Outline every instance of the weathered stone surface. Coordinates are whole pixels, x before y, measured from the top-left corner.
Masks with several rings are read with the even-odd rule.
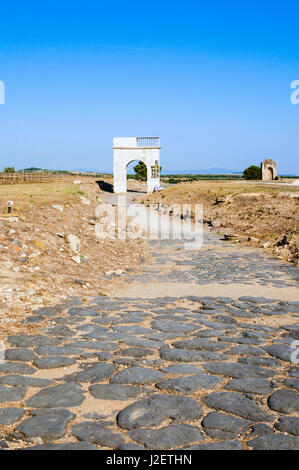
[[[37,358],[37,355],[32,351],[28,349],[24,348],[18,348],[14,349],[9,349],[5,351],[5,360],[15,361],[28,362],[33,360]]]
[[[215,362],[211,363],[207,363],[201,364],[204,369],[210,373],[215,374],[221,375],[234,378],[262,377],[271,377],[277,374],[277,372],[270,369],[261,368],[261,367],[244,364],[235,363],[231,362]]]
[[[66,451],[75,450],[100,450],[89,442],[80,441],[82,442],[74,442],[51,444],[42,444],[25,448],[19,450],[44,450],[48,451],[55,450],[62,450]]]
[[[44,440],[50,440],[57,439],[63,437],[66,433],[66,427],[68,423],[72,421],[76,416],[67,410],[62,410],[59,412],[52,412],[30,418],[24,421],[17,426],[16,430],[20,432],[28,439],[35,437],[40,437]]]
[[[209,406],[209,407],[235,414],[236,415],[254,421],[271,421],[275,418],[269,414],[265,412],[253,401],[247,398],[240,394],[232,392],[215,392],[202,398],[203,402]]]
[[[289,388],[297,390],[299,393],[299,379],[285,379],[284,381],[284,385]]]
[[[3,376],[0,376],[0,384],[7,385],[15,386],[34,387],[38,387],[40,388],[52,385],[53,381],[49,379],[43,379],[30,377],[19,375],[7,375]]]
[[[124,451],[131,450],[144,450],[144,447],[138,444],[131,442],[128,443],[120,444],[117,450],[126,450]]]
[[[68,407],[77,406],[81,404],[84,400],[84,396],[80,385],[75,383],[66,383],[43,389],[33,396],[26,401],[26,406],[39,408],[58,407]]]
[[[166,367],[162,367],[160,370],[168,374],[173,375],[184,375],[197,374],[202,372],[203,371],[199,368],[191,364],[186,364],[182,363],[184,364],[174,364]]]
[[[72,358],[61,356],[47,356],[45,357],[36,359],[33,364],[40,369],[50,369],[55,368],[64,367],[72,365],[76,363],[76,360]]]
[[[153,354],[153,350],[142,348],[126,348],[128,349],[123,349],[118,351],[116,354],[118,355],[127,356],[131,356],[137,358],[142,358],[146,356],[151,355]]]
[[[93,341],[81,340],[77,340],[66,345],[67,347],[76,348],[90,349],[98,351],[113,351],[118,349],[119,347],[118,343],[114,343],[105,341]]]
[[[209,360],[218,360],[225,357],[220,354],[216,352],[204,351],[199,351],[179,349],[175,348],[176,349],[170,349],[167,345],[160,349],[160,357],[164,360],[170,361],[187,362],[199,362]]]
[[[170,321],[157,320],[153,322],[152,323],[152,328],[157,329],[164,332],[187,333],[195,332],[195,331],[199,329],[198,325],[194,325],[177,321]]]
[[[25,411],[22,409],[14,407],[9,407],[11,408],[6,408],[0,409],[0,425],[10,425],[16,422],[17,421],[24,415]]]
[[[196,350],[217,351],[222,351],[229,348],[227,347],[230,347],[226,344],[202,338],[198,338],[198,339],[179,341],[178,341],[172,344],[176,348],[190,350]]]
[[[139,384],[141,385],[154,383],[164,378],[165,378],[165,374],[159,371],[153,369],[137,367],[130,367],[115,374],[110,381],[111,383],[126,384]]]
[[[278,419],[278,422],[274,424],[274,427],[278,430],[282,432],[286,432],[293,435],[299,436],[299,417],[283,417],[283,416]]]
[[[202,424],[203,428],[210,437],[214,437],[226,439],[233,438],[238,436],[248,431],[250,427],[251,423],[249,420],[246,420],[232,416],[219,412],[211,412],[203,419]]]
[[[0,386],[0,403],[8,403],[18,401],[22,399],[25,395],[26,391],[26,388],[22,387],[9,387],[1,385]]]
[[[225,441],[221,442],[212,442],[199,444],[186,448],[189,450],[213,450],[211,451],[218,450],[241,450],[243,449],[242,444],[240,441]]]
[[[63,338],[51,337],[40,335],[16,335],[14,336],[8,336],[7,341],[15,346],[20,347],[28,347],[49,346],[55,346],[60,344],[63,340]]]
[[[270,394],[273,390],[269,381],[265,379],[259,378],[246,378],[244,379],[234,379],[229,381],[225,387],[226,390],[230,390],[235,391],[247,393],[254,393],[266,395]]]
[[[157,394],[134,403],[125,408],[118,414],[117,419],[118,425],[123,428],[131,430],[132,429],[142,427],[148,427],[162,424],[164,420],[169,418],[174,420],[177,423],[196,420],[200,418],[202,412],[201,405],[196,401],[190,398],[179,396]]]
[[[0,373],[8,373],[26,375],[34,374],[36,371],[36,369],[25,364],[14,362],[7,362],[0,364]]]
[[[87,441],[105,446],[114,448],[125,442],[123,436],[119,433],[114,433],[112,429],[110,429],[106,426],[104,422],[99,422],[90,421],[86,422],[82,422],[75,425],[72,429],[72,433],[78,440]]]
[[[291,356],[294,351],[294,348],[290,348],[289,346],[280,344],[273,344],[273,345],[265,347],[264,348],[270,355],[287,362],[291,362]]]
[[[74,355],[78,355],[84,351],[83,347],[82,349],[78,348],[65,346],[52,346],[46,347],[48,346],[43,346],[36,349],[36,353],[40,356],[58,356],[62,355],[63,356]]]
[[[158,389],[178,392],[185,394],[189,394],[194,393],[201,390],[208,390],[212,389],[218,385],[223,379],[214,376],[203,374],[199,374],[197,375],[189,376],[170,379],[159,382],[155,385]]]
[[[159,429],[136,429],[130,432],[130,437],[138,442],[142,442],[148,449],[170,449],[182,445],[194,443],[202,440],[202,434],[196,427],[185,424],[176,424],[178,425],[173,425]]]
[[[299,450],[299,437],[290,436],[280,433],[268,433],[247,442],[248,446],[256,450]]]
[[[82,382],[80,383],[88,382],[95,383],[100,381],[111,376],[118,368],[114,365],[105,363],[95,363],[97,364],[86,367],[86,369],[81,372],[76,372],[72,374],[65,376],[64,380],[68,382]]]
[[[136,386],[130,385],[124,385],[114,384],[98,384],[90,386],[89,390],[92,396],[95,398],[110,400],[129,400],[143,395],[148,392],[147,390]]]
[[[279,412],[288,414],[293,413],[299,413],[299,395],[297,392],[289,390],[278,390],[271,395],[268,400],[268,405],[271,409]]]

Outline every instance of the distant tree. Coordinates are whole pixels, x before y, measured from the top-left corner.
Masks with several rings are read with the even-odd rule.
[[[253,165],[251,165],[251,166],[244,170],[243,175],[246,180],[261,180],[262,178],[262,171],[260,167]]]
[[[134,165],[134,170],[136,174],[136,179],[143,181],[146,181],[147,179],[147,168],[145,164],[141,161],[139,161],[139,162],[135,167]]]
[[[15,168],[13,167],[5,167],[4,169],[4,173],[15,173]]]

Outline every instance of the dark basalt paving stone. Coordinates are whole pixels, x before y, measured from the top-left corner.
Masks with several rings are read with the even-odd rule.
[[[130,443],[125,443],[120,445],[117,450],[129,451],[130,450],[144,450],[144,447],[138,444],[132,443],[134,442],[128,442]]]
[[[218,375],[222,375],[228,377],[237,378],[260,377],[271,377],[277,374],[277,371],[272,370],[250,365],[230,362],[215,362],[211,363],[205,363],[201,364],[204,369],[210,373]]]
[[[16,431],[20,432],[28,439],[35,437],[40,437],[45,440],[50,440],[57,439],[63,437],[66,433],[66,427],[68,423],[72,421],[76,416],[67,410],[62,410],[58,412],[47,413],[43,415],[33,417],[26,420],[21,423],[16,427]]]
[[[113,362],[114,364],[128,366],[137,366],[139,363],[139,361],[134,358],[127,358],[129,357],[121,358],[122,357],[113,360]]]
[[[1,385],[0,388],[0,403],[8,403],[21,400],[24,397],[26,393],[26,388],[22,387],[9,387]]]
[[[235,391],[246,393],[253,393],[265,395],[269,395],[273,390],[271,386],[270,382],[265,379],[259,378],[247,378],[243,379],[234,379],[229,381],[225,387],[226,390],[230,390]]]
[[[26,375],[30,375],[36,373],[36,369],[25,364],[14,362],[7,362],[0,364],[0,373],[13,373]]]
[[[286,432],[293,435],[299,436],[299,417],[279,417],[278,422],[274,424],[274,427],[278,430],[282,432]]]
[[[36,324],[40,323],[45,320],[45,317],[40,315],[33,315],[26,318],[26,319],[22,321],[22,324],[26,325],[31,324]]]
[[[196,325],[185,323],[178,321],[170,321],[157,320],[153,322],[152,323],[152,328],[165,332],[176,333],[190,333],[195,331],[200,328]]]
[[[63,379],[68,382],[77,382],[81,383],[88,382],[95,383],[107,378],[108,378],[118,369],[116,365],[105,363],[97,363],[94,365],[86,366],[85,370],[64,376]]]
[[[117,417],[117,423],[122,428],[130,430],[135,428],[157,426],[163,423],[164,420],[169,419],[173,419],[175,423],[180,423],[186,421],[191,421],[198,420],[201,416],[202,412],[201,405],[196,401],[190,398],[179,396],[157,394],[131,404],[120,412]]]
[[[226,331],[227,330],[236,330],[236,326],[230,324],[219,322],[217,322],[201,319],[200,318],[199,323],[213,329],[217,329]]]
[[[109,400],[128,400],[142,396],[150,391],[136,386],[127,385],[111,384],[97,384],[89,387],[89,391],[94,398]]]
[[[55,326],[46,330],[46,332],[48,335],[55,336],[70,337],[74,335],[75,335],[76,332],[67,326],[65,325],[59,325]]]
[[[264,355],[264,351],[262,349],[250,346],[244,345],[238,345],[240,346],[236,346],[229,350],[229,354],[231,354],[243,356],[262,356]]]
[[[0,379],[0,384],[6,385],[17,386],[32,387],[36,387],[40,388],[52,385],[53,384],[53,380],[47,379],[36,378],[19,375],[7,375],[5,376],[1,376]]]
[[[118,349],[120,344],[116,343],[109,342],[103,341],[93,341],[79,340],[69,343],[67,343],[65,347],[75,348],[90,349],[98,351],[114,351]]]
[[[184,377],[174,378],[162,381],[157,383],[156,387],[161,390],[166,390],[174,392],[179,392],[185,394],[191,394],[201,390],[210,390],[214,388],[221,383],[223,379],[214,376],[202,374],[197,374],[199,375],[195,375]]]
[[[241,450],[243,449],[242,444],[240,441],[225,441],[221,442],[217,442],[211,443],[213,442],[198,444],[187,448],[187,450],[237,450]]]
[[[132,348],[123,349],[116,352],[117,355],[128,356],[130,356],[138,358],[142,358],[149,355],[152,355],[154,351],[149,349],[141,348]]]
[[[250,428],[251,422],[243,419],[234,417],[220,412],[211,412],[204,418],[201,424],[205,431],[210,437],[224,439],[228,439],[236,437],[247,432]]]
[[[299,367],[292,367],[288,369],[288,373],[290,377],[299,378]]]
[[[165,374],[159,371],[153,369],[137,367],[135,367],[130,367],[119,372],[114,375],[110,381],[110,383],[129,384],[141,384],[139,385],[147,384],[151,384],[156,382],[164,378],[165,378]]]
[[[268,405],[271,409],[279,412],[288,414],[293,413],[299,413],[299,395],[297,392],[289,390],[278,390],[271,395],[268,400]]]
[[[279,344],[275,344],[270,346],[264,347],[264,350],[270,354],[270,355],[287,362],[291,362],[292,353],[294,353],[295,349],[291,348],[286,345]]]
[[[64,367],[72,365],[76,363],[76,360],[72,358],[61,356],[47,356],[45,357],[36,359],[33,364],[40,369],[50,369],[55,368]]]
[[[176,348],[190,350],[196,350],[217,351],[222,351],[226,349],[230,346],[218,342],[205,339],[192,339],[194,340],[190,340],[178,341],[172,344]]]
[[[55,450],[53,451],[60,450],[68,451],[73,450],[100,450],[89,442],[80,441],[82,442],[74,442],[51,444],[43,444],[24,448],[18,450],[41,450],[50,451]]]
[[[299,393],[299,379],[285,379],[284,382],[283,382],[286,387],[297,390]]]
[[[160,370],[168,374],[173,375],[183,375],[198,374],[202,372],[202,369],[190,364],[174,364],[166,367],[162,367]]]
[[[265,367],[276,367],[274,368],[281,367],[281,366],[280,362],[276,359],[268,357],[259,357],[255,356],[253,357],[242,357],[238,359],[239,364],[240,363]]]
[[[130,437],[135,440],[144,444],[147,449],[170,449],[182,445],[193,443],[202,440],[202,435],[198,428],[185,424],[177,424],[158,429],[135,429],[129,433]]]
[[[253,436],[257,437],[259,436],[270,432],[271,434],[273,431],[273,429],[271,427],[264,423],[258,423],[252,426],[252,430],[250,434],[251,439]]]
[[[7,341],[11,344],[18,347],[29,347],[50,346],[55,346],[59,345],[63,342],[63,338],[51,337],[40,335],[16,335],[14,336],[8,336]]]
[[[100,314],[100,312],[91,308],[81,307],[72,307],[66,312],[70,315],[80,316],[84,317],[95,316],[99,316]]]
[[[95,354],[99,361],[107,361],[112,360],[114,356],[110,352],[102,351],[103,352],[91,353],[84,353],[85,355],[90,354]],[[80,357],[83,358],[83,354],[81,354]]]
[[[202,400],[206,405],[217,410],[222,410],[253,421],[273,421],[274,417],[271,415],[265,412],[253,401],[249,399],[238,393],[230,392],[215,392],[203,397]]]
[[[299,437],[290,436],[280,433],[267,433],[263,435],[247,442],[247,445],[255,450],[299,450]]]
[[[72,429],[72,433],[78,440],[87,441],[104,446],[109,447],[116,448],[125,441],[122,435],[118,433],[114,433],[112,429],[110,429],[106,426],[104,422],[99,422],[89,421],[87,422],[82,422],[75,425]]]
[[[41,390],[35,395],[30,398],[25,402],[26,406],[31,407],[41,408],[62,407],[70,407],[77,406],[81,404],[85,398],[82,390],[80,385],[75,383],[65,383],[59,385],[47,388]]]
[[[25,411],[22,409],[14,407],[12,407],[8,408],[0,409],[0,425],[10,425],[20,420],[20,418],[24,415]]]
[[[96,326],[93,322],[92,324],[86,324],[80,325],[76,327],[76,330],[82,333],[89,333],[100,334],[109,332],[109,328],[97,325]]]
[[[161,341],[157,341],[149,339],[137,338],[132,337],[125,340],[122,340],[119,342],[124,343],[129,346],[143,347],[146,348],[158,348],[164,345],[165,344]]]
[[[52,346],[46,347],[40,347],[35,350],[38,355],[41,356],[58,356],[62,355],[63,356],[74,355],[78,355],[81,353],[83,353],[84,349],[77,348],[73,347],[63,346]]]
[[[167,345],[160,349],[160,355],[161,359],[168,361],[189,362],[200,362],[208,360],[214,361],[221,359],[227,358],[221,354],[215,352],[205,351],[199,351],[179,349],[173,348],[175,349],[170,349]]]
[[[57,313],[61,312],[64,308],[63,306],[57,305],[58,306],[47,307],[43,307],[34,311],[33,313],[36,315],[37,314],[46,317],[52,317],[56,315]]]
[[[14,361],[28,362],[37,359],[37,355],[32,351],[28,349],[24,348],[17,348],[15,349],[9,349],[5,351],[5,360]]]
[[[217,338],[217,337],[222,335],[225,333],[221,330],[219,330],[211,328],[207,328],[196,332],[194,335],[195,337],[208,338],[213,337]]]
[[[148,328],[143,327],[136,325],[126,325],[124,326],[113,326],[113,331],[120,333],[131,334],[135,335],[135,334],[139,335],[143,335],[148,333],[152,333],[152,330]]]

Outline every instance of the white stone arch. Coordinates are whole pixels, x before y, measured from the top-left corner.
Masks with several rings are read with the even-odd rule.
[[[114,185],[114,193],[125,193],[127,190],[127,166],[134,161],[141,161],[147,166],[147,192],[153,192],[155,186],[160,185],[160,172],[155,170],[155,168],[160,168],[160,139],[155,137],[127,137],[123,138],[113,138],[113,163]]]

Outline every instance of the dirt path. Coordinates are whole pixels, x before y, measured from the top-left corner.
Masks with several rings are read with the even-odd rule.
[[[268,257],[258,250],[236,248],[211,232],[204,232],[204,247],[198,251],[186,251],[181,240],[148,241],[154,263],[145,266],[139,275],[121,276],[117,282],[111,276],[111,297],[71,298],[58,305],[36,311],[30,320],[42,327],[32,335],[19,335],[8,337],[5,344],[5,362],[0,365],[0,433],[3,437],[0,446],[15,448],[32,447],[36,449],[207,449],[299,449],[299,373],[295,340],[299,340],[299,272],[296,267]]]

